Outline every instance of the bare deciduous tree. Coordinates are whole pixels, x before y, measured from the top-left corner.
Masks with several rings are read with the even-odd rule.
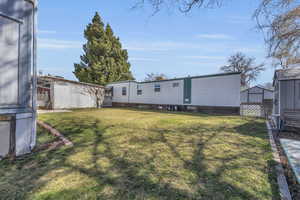
[[[248,57],[242,53],[240,52],[239,52],[229,57],[228,61],[228,65],[221,67],[220,70],[224,72],[241,72],[241,86],[244,87],[250,86],[250,83],[255,80],[256,80],[258,76],[261,72],[265,70],[264,65],[264,64],[255,65],[255,58]]]
[[[138,7],[142,6],[146,4],[150,4],[153,8],[155,13],[159,11],[160,11],[163,6],[170,7],[176,7],[182,12],[187,13],[191,11],[194,7],[200,8],[202,7],[209,8],[220,7],[222,4],[223,0],[137,0],[137,2],[134,7]]]
[[[86,86],[85,88],[84,86],[84,92],[81,93],[85,95],[88,94],[92,97],[94,97],[96,102],[96,106],[97,108],[101,108],[101,106],[103,103],[105,95],[105,90],[103,88],[99,87]]]
[[[166,75],[161,73],[162,74],[156,73],[151,73],[147,74],[145,79],[143,80],[146,81],[158,81],[167,79],[167,76]]]
[[[263,30],[265,34],[265,41],[268,47],[268,57],[273,58],[274,60],[274,65],[283,68],[291,67],[292,65],[300,63],[300,51],[300,0],[261,0],[259,7],[255,10],[254,16],[257,20],[259,28]],[[154,9],[154,13],[159,12],[163,6],[178,8],[181,12],[188,13],[194,8],[208,7],[211,8],[222,6],[222,2],[227,2],[230,0],[136,0],[137,2],[135,8],[145,4],[150,4]]]
[[[300,63],[299,55],[300,43],[300,6],[298,0],[263,0],[259,7],[256,11],[254,15],[256,18],[258,23],[258,27],[264,31],[266,44],[268,45],[268,56],[275,59],[275,66],[279,66],[282,68],[287,68],[295,64]]]

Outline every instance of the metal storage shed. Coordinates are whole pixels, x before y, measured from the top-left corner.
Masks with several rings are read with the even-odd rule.
[[[273,85],[275,87],[274,98],[274,112],[273,112],[275,119],[278,128],[283,128],[287,127],[300,128],[300,69],[298,66],[297,68],[285,69],[275,71]]]
[[[246,116],[266,117],[272,114],[273,101],[274,91],[263,87],[258,85],[241,91],[241,115]]]
[[[36,143],[36,125],[35,121],[36,115],[35,97],[36,81],[36,57],[35,50],[36,46],[35,33],[36,27],[35,22],[36,0],[1,0],[0,3],[0,158],[9,155],[17,156],[29,153]]]

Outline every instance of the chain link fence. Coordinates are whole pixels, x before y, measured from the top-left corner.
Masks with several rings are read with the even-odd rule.
[[[243,116],[260,117],[264,117],[264,118],[272,114],[272,104],[268,104],[250,103],[242,103],[240,107],[240,115]]]

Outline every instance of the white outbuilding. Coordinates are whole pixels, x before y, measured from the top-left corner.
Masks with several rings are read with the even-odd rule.
[[[113,93],[112,101],[114,106],[146,106],[163,107],[176,110],[184,110],[189,109],[212,112],[233,113],[239,113],[240,103],[240,98],[241,78],[240,73],[223,73],[221,74],[217,74],[198,76],[179,78],[156,81],[143,82],[129,81],[125,81],[112,83],[107,86],[112,89],[112,95]]]
[[[38,88],[37,103],[39,108],[44,109],[56,110],[61,109],[89,108],[99,108],[103,106],[105,95],[105,89],[103,86],[94,84],[86,83],[70,80],[64,79],[63,77],[53,76],[39,76],[38,79]]]

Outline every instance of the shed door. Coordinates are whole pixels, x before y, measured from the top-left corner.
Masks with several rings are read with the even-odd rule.
[[[18,82],[19,50],[19,32],[20,24],[16,21],[5,16],[0,15],[0,86],[1,84],[0,93],[0,107],[5,107],[18,104]]]
[[[191,91],[192,83],[191,78],[185,78],[184,81],[184,93],[183,91],[184,97],[184,104],[191,104]]]

